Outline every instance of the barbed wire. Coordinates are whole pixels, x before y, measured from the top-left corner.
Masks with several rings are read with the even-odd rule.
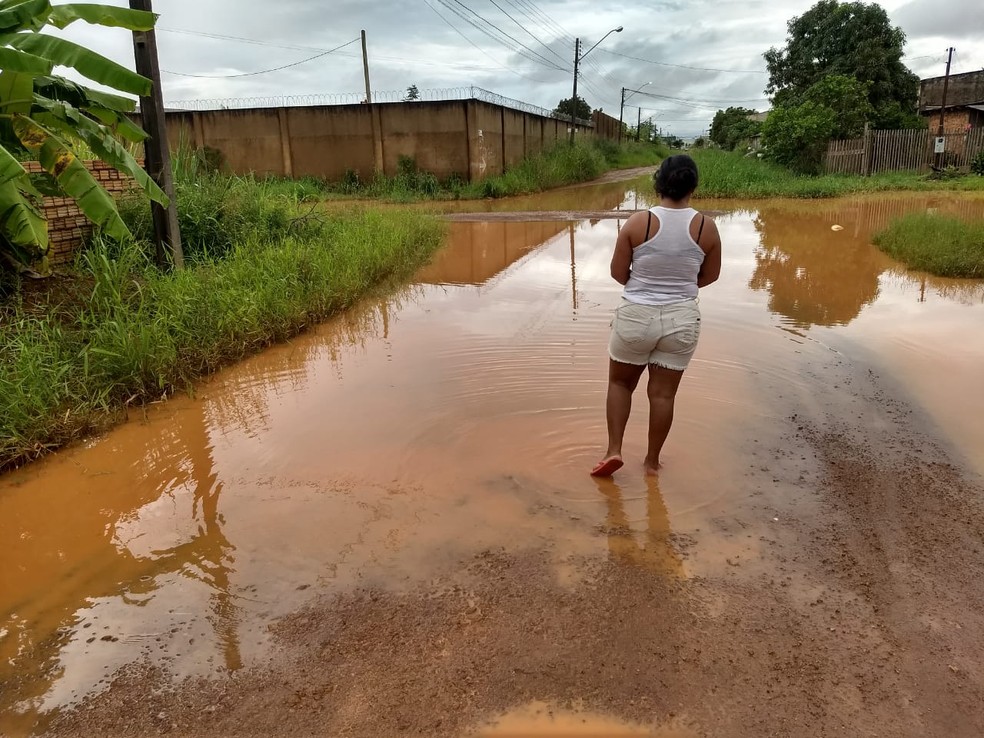
[[[345,93],[321,93],[298,95],[240,97],[166,101],[165,106],[167,110],[188,111],[201,111],[231,109],[252,109],[286,107],[343,105],[365,103],[365,93],[349,92]],[[555,115],[553,111],[475,86],[418,90],[418,97],[412,101],[407,99],[407,90],[373,91],[372,103],[427,102],[452,101],[474,99],[507,108],[547,118],[569,121],[569,117]],[[586,119],[577,119],[578,125],[591,126],[592,122]]]

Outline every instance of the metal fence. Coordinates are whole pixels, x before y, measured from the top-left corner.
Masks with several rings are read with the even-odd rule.
[[[364,93],[350,92],[346,93],[324,93],[297,95],[258,97],[219,98],[166,101],[165,107],[170,110],[200,111],[230,109],[246,109],[357,104],[363,103],[367,100]],[[568,116],[556,116],[552,110],[504,96],[477,86],[458,87],[417,90],[419,97],[414,100],[408,100],[406,90],[373,91],[372,103],[387,103],[429,101],[449,101],[475,99],[495,105],[548,118],[570,120]],[[586,119],[577,119],[578,126],[590,127],[592,122]]]
[[[874,131],[861,138],[830,142],[824,161],[825,169],[828,173],[839,173],[868,175],[886,171],[927,170],[938,161],[943,165],[966,169],[978,154],[984,150],[984,128],[975,128],[963,133],[947,133],[943,135],[943,153],[938,155],[936,151],[937,134],[925,129]]]

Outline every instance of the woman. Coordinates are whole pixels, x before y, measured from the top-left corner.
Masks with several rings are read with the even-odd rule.
[[[698,343],[701,319],[697,301],[698,289],[718,280],[721,266],[721,241],[715,223],[690,207],[690,199],[698,183],[697,165],[688,155],[675,155],[664,160],[655,177],[655,188],[661,199],[659,206],[631,216],[619,232],[611,264],[611,276],[625,287],[622,301],[615,313],[609,347],[610,362],[607,401],[608,451],[590,473],[596,477],[610,476],[623,465],[622,444],[633,393],[645,368],[649,369],[647,392],[650,404],[649,441],[644,471],[654,476],[660,464],[660,451],[671,427],[676,391]]]

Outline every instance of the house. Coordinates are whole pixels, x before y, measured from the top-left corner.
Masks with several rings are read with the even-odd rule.
[[[944,115],[944,133],[963,133],[970,129],[984,127],[984,70],[951,75],[948,82]],[[919,114],[929,119],[930,130],[935,130],[939,120],[945,77],[936,77],[920,81],[918,105]]]

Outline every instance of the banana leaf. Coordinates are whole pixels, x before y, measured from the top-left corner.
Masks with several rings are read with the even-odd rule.
[[[97,122],[89,118],[80,111],[65,103],[47,101],[43,102],[39,100],[38,105],[42,106],[46,112],[43,121],[48,127],[65,135],[78,138],[88,145],[101,160],[130,175],[151,199],[166,206],[168,202],[167,196],[125,148]]]
[[[87,218],[112,238],[123,239],[131,234],[120,217],[113,199],[100,185],[73,152],[70,145],[55,134],[32,119],[19,115],[14,118],[13,127],[23,145],[37,153],[41,166],[55,178],[64,192],[75,200],[80,209]]]
[[[82,20],[91,24],[113,27],[120,27],[135,31],[148,31],[154,27],[157,15],[149,12],[97,4],[63,4],[54,6],[48,16],[48,23],[62,29],[77,20]]]
[[[0,70],[37,75],[49,75],[53,68],[53,64],[45,58],[21,51],[0,46]]]
[[[150,80],[103,56],[70,41],[50,35],[31,33],[20,33],[0,39],[15,48],[47,59],[55,64],[72,68],[89,79],[120,91],[143,96],[149,95],[152,87]]]
[[[134,123],[128,116],[94,105],[89,105],[84,112],[108,127],[116,134],[124,139],[133,143],[140,143],[146,140],[149,136],[145,131]]]
[[[7,33],[28,30],[38,31],[46,24],[48,15],[51,9],[50,2],[46,0],[24,0],[20,2],[12,2],[3,3],[0,7],[0,33]]]
[[[65,78],[56,76],[37,76],[34,81],[34,91],[38,94],[48,98],[67,102],[78,108],[85,108],[93,103],[107,109],[123,113],[134,112],[137,103],[132,99],[88,88]]]
[[[0,146],[0,185],[26,175],[26,170],[6,148]]]
[[[18,113],[27,114],[31,111],[33,95],[32,75],[19,73],[4,69],[0,74],[0,100],[3,104],[3,113],[10,114]]]
[[[15,260],[25,265],[36,262],[44,257],[48,249],[48,234],[46,221],[19,189],[13,180],[0,184],[0,235],[9,247]]]

